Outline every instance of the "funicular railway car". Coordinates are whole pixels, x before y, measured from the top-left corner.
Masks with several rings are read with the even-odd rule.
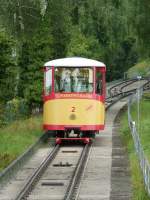
[[[106,67],[104,63],[94,60],[85,58],[77,57],[70,57],[72,58],[67,58],[52,60],[45,63],[44,68],[44,109],[43,126],[47,133],[51,136],[56,137],[58,144],[62,139],[77,139],[82,140],[86,142],[89,141],[89,138],[94,138],[96,133],[104,129],[105,117],[105,77]]]

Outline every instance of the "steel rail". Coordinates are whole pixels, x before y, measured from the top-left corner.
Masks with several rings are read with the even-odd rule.
[[[129,80],[124,81],[121,83],[117,83],[119,84],[113,85],[110,89],[109,87],[109,92],[111,95],[111,90],[117,87],[121,86],[119,90],[120,92],[117,94],[112,95],[106,98],[106,101],[110,101],[108,100],[111,99],[118,96],[118,95],[122,95],[124,93],[128,92],[132,91],[130,92],[137,90],[135,89],[129,90],[125,92],[122,92],[123,89],[129,85],[133,84],[134,83],[139,81],[136,79],[131,79]],[[148,82],[143,85],[142,87],[148,83],[149,82],[149,79],[148,78],[144,78],[140,80],[147,80]],[[126,84],[122,86],[121,87],[122,84]]]
[[[137,88],[131,90],[129,90],[125,92],[122,92],[117,94],[112,97],[110,97],[106,98],[106,103],[111,103],[107,105],[106,108],[107,109],[114,104],[120,100],[126,97],[131,95],[137,91]],[[147,79],[147,82],[140,87],[143,88],[145,90],[150,88],[150,80]],[[110,99],[111,99],[111,101],[107,100]],[[129,85],[128,83],[127,85]]]
[[[73,195],[74,196],[75,189],[77,188],[77,185],[80,181],[81,177],[84,167],[85,164],[87,159],[88,155],[91,145],[92,144],[86,144],[83,150],[77,165],[72,176],[70,183],[68,187],[65,195],[64,200],[69,200],[74,199]]]
[[[121,87],[122,88],[127,86],[125,85],[129,85],[137,81],[137,79],[129,79],[127,80],[126,80],[116,84],[109,88],[109,93],[111,94],[113,89],[117,87]],[[120,90],[121,90],[121,89],[120,88]]]
[[[137,79],[133,79],[132,81],[127,83],[120,88],[120,89],[121,94],[123,91],[122,90],[126,87],[138,81]],[[143,78],[143,80],[144,80],[144,79]]]
[[[74,200],[78,200],[80,191],[81,189],[81,182],[85,174],[85,171],[87,167],[89,161],[90,155],[92,151],[93,144],[92,142],[91,147],[88,154],[85,164],[83,168],[82,175],[81,174],[81,179],[78,185],[78,189],[75,195]]]
[[[15,200],[20,200],[24,199],[28,194],[30,190],[31,191],[33,186],[40,177],[44,171],[45,171],[47,167],[54,158],[56,155],[59,149],[59,145],[56,145],[54,148],[43,161],[40,165],[34,172],[32,175],[24,185],[17,196],[16,196]]]

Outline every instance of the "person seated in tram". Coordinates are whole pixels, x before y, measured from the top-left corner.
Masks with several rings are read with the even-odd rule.
[[[63,69],[61,76],[61,82],[60,91],[69,92],[71,92],[71,71],[68,69]]]
[[[93,84],[89,82],[89,77],[84,74],[86,73],[82,73],[85,71],[80,71],[80,68],[75,68],[72,72],[72,86],[73,92],[92,92],[93,88],[92,85]]]
[[[80,87],[81,83],[79,80],[80,73],[79,68],[75,68],[72,73],[73,85],[73,92],[80,92],[80,91],[81,85]]]

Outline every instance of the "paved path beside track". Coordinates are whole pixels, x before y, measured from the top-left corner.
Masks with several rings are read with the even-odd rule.
[[[118,146],[115,146],[112,142],[113,134],[115,135],[115,133],[113,133],[114,128],[114,122],[117,115],[119,111],[126,103],[126,101],[121,101],[109,108],[106,115],[106,125],[105,130],[100,133],[100,135],[97,135],[96,139],[93,145],[85,171],[82,180],[78,197],[79,200],[111,200],[109,199],[118,200],[129,200],[130,198],[130,176],[129,174],[125,177],[119,180],[119,178],[117,179],[119,184],[118,183],[118,186],[116,181],[114,181],[114,176],[118,177],[119,175],[120,177],[120,170],[117,171],[117,168],[120,162],[115,162],[117,166],[113,166],[114,164],[114,159],[117,158],[122,160],[123,158],[121,159],[120,155],[116,155],[119,157],[115,157],[115,155],[112,158],[112,152],[113,154],[116,149],[117,151]],[[115,192],[119,193],[118,197],[114,198],[112,197],[117,193]],[[124,193],[122,194],[118,191],[123,191]],[[127,165],[125,162],[125,167],[127,167]],[[119,148],[123,148],[121,145]],[[123,195],[121,196],[119,198],[119,195]],[[125,178],[125,182],[124,184],[124,180]],[[115,183],[115,187],[113,186]],[[122,189],[125,188],[125,190]],[[114,170],[111,169],[113,168]],[[114,172],[115,169],[115,174]],[[119,181],[121,180],[122,182]]]

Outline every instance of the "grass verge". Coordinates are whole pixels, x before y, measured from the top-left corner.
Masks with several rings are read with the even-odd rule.
[[[136,127],[137,127],[140,138],[143,149],[146,156],[150,163],[150,99],[148,99],[146,98],[150,95],[149,94],[148,92],[147,95],[146,93],[141,101],[140,100],[139,107],[139,121],[138,120],[138,104],[136,103],[132,106],[132,110],[131,111],[133,120],[136,122]],[[138,124],[138,122],[139,123],[139,127]]]
[[[132,78],[137,76],[138,75],[145,76],[149,76],[150,74],[150,60],[149,58],[147,59],[142,61],[138,63],[134,66],[129,69],[127,75],[128,73],[128,78]]]
[[[14,122],[10,125],[1,129],[0,130],[0,170],[4,169],[7,165],[21,154],[32,144],[36,141],[39,136],[41,136],[42,132],[42,117],[40,116],[36,117],[33,117],[29,119],[23,120],[18,121]]]
[[[130,166],[131,174],[131,178],[133,191],[133,195],[132,200],[150,200],[150,196],[149,198],[146,191],[145,191],[143,179],[141,171],[139,166],[139,162],[136,154],[132,138],[130,131],[128,127],[127,112],[121,116],[121,129],[120,131],[123,142],[125,145],[127,149],[129,157]],[[142,100],[140,104],[141,113],[140,116],[140,128],[141,132],[140,133],[140,137],[144,150],[146,156],[149,156],[150,148],[150,133],[150,126],[148,123],[148,122],[150,119],[150,114],[148,113],[150,109],[150,101],[148,101]],[[134,120],[137,121],[137,104],[134,104],[132,108],[132,115]]]

